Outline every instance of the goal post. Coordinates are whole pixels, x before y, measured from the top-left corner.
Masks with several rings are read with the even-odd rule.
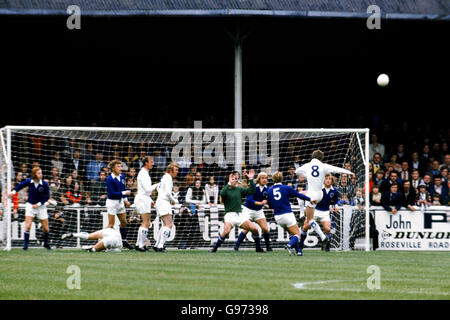
[[[253,169],[256,174],[263,171],[269,175],[269,187],[272,174],[280,170],[283,174],[284,182],[299,190],[307,189],[307,182],[292,176],[291,168],[295,168],[311,160],[311,154],[316,149],[324,150],[324,162],[339,167],[349,166],[356,175],[354,182],[347,177],[346,185],[340,175],[336,175],[340,188],[348,193],[349,202],[338,204],[338,212],[332,214],[335,234],[332,239],[332,250],[370,250],[369,227],[369,192],[368,188],[369,182],[369,129],[205,129],[197,122],[194,128],[183,129],[163,128],[62,127],[36,126],[8,126],[1,129],[0,161],[2,173],[2,212],[0,232],[1,247],[8,250],[12,247],[20,247],[23,243],[26,190],[22,190],[11,199],[5,197],[6,191],[11,191],[13,187],[30,176],[32,166],[39,166],[43,172],[43,179],[50,183],[51,197],[47,205],[49,217],[51,245],[61,247],[80,247],[90,241],[77,239],[60,240],[61,233],[81,231],[92,232],[103,228],[107,225],[108,215],[105,204],[106,198],[106,186],[103,180],[110,174],[108,162],[116,158],[122,162],[126,181],[126,188],[132,190],[127,209],[128,241],[134,243],[140,223],[133,201],[137,191],[137,178],[144,156],[153,156],[155,164],[150,172],[152,183],[158,183],[169,162],[176,161],[180,167],[179,174],[174,180],[178,202],[172,209],[174,224],[171,235],[166,244],[168,248],[209,248],[223,229],[224,209],[218,194],[227,181],[228,175],[235,170],[241,173],[242,185],[247,185],[245,173]],[[275,224],[271,210],[264,209],[271,234],[270,238],[274,248],[282,248],[289,238],[288,233]],[[162,223],[152,208],[148,245],[153,245]],[[42,230],[37,219],[30,230],[30,246],[40,246]],[[299,222],[305,205],[296,199],[291,199],[292,208]],[[320,248],[320,241],[311,229],[305,247]],[[240,230],[236,228],[222,246],[231,248]],[[364,192],[365,206],[359,205],[355,199],[355,191]],[[253,248],[253,240],[250,233],[242,245],[243,248]],[[195,180],[200,180],[200,188],[196,186]]]

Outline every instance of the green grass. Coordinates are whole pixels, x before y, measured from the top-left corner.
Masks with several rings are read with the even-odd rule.
[[[54,250],[50,252],[42,249],[30,249],[24,253],[20,248],[7,252],[0,252],[0,299],[165,299],[170,300],[183,299],[258,299],[289,299],[450,299],[450,254],[446,252],[404,252],[400,251],[352,252],[328,252],[306,250],[304,257],[291,257],[281,250],[263,254],[243,250],[236,253],[223,249],[213,255],[203,250],[179,251],[175,249],[166,254],[125,251],[118,253],[90,253],[77,250]],[[78,265],[81,271],[81,290],[68,290],[66,282],[70,274],[65,272],[70,265]],[[367,289],[367,267],[376,264],[381,270],[381,288],[377,290]],[[319,282],[307,285],[302,289],[295,288],[294,283]]]

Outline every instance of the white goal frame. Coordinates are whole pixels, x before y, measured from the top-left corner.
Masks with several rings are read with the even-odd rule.
[[[238,136],[245,133],[265,132],[270,133],[290,132],[295,133],[309,132],[318,133],[357,133],[357,139],[365,169],[365,242],[364,246],[366,251],[370,251],[369,217],[370,213],[369,192],[369,134],[370,130],[367,128],[329,128],[305,129],[295,128],[271,129],[262,128],[256,129],[231,129],[177,128],[128,128],[122,127],[118,128],[112,127],[81,127],[59,126],[6,126],[0,129],[0,133],[2,145],[7,147],[1,150],[6,161],[7,179],[6,189],[10,192],[12,183],[11,138],[11,130],[20,130],[25,131],[30,130],[39,130],[58,131],[65,130],[69,131],[110,132],[144,132],[148,133],[155,132],[164,132],[168,133],[179,132],[202,133],[213,132],[233,133]],[[6,219],[6,245],[4,250],[11,251],[11,213],[12,201],[8,197],[3,219]],[[365,148],[363,150],[359,133],[365,134]],[[241,163],[238,157],[242,155],[239,147],[239,152],[235,152],[236,158],[236,163]],[[6,143],[3,139],[6,134]],[[238,145],[240,145],[236,143],[236,151]]]

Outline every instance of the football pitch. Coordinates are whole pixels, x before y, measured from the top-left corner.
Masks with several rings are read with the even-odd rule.
[[[324,252],[306,249],[303,257],[289,256],[283,249],[262,254],[247,250],[236,252],[223,249],[212,255],[204,250],[172,250],[166,253],[127,251],[116,253],[90,253],[77,250],[60,249],[51,251],[30,248],[26,253],[19,249],[0,252],[0,299],[33,299],[44,300],[51,299],[82,300],[107,299],[216,300],[241,300],[366,299],[450,299],[450,277],[448,271],[450,264],[449,252],[408,252],[404,251],[348,252]],[[380,289],[368,288],[368,278],[377,274],[368,271],[368,266],[377,266],[379,270]],[[80,289],[73,288],[73,273],[67,273],[69,266],[79,266]],[[377,284],[371,277],[369,283]]]

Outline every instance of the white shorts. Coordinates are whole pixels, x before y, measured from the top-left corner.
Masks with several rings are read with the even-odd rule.
[[[137,195],[135,198],[134,202],[137,213],[140,214],[150,213],[151,211],[151,198],[144,195]]]
[[[330,212],[328,211],[324,211],[318,210],[316,209],[314,213],[314,219],[320,221],[326,221],[330,222]]]
[[[109,228],[107,228],[102,230],[102,233],[103,239],[101,239],[106,249],[110,250],[113,249],[121,249],[122,247],[122,239],[120,234],[117,230]]]
[[[321,201],[323,197],[323,191],[318,191],[308,190],[306,194],[311,200],[312,201],[317,201],[317,203]],[[305,201],[305,206],[308,207],[315,208],[316,205],[308,201]]]
[[[157,215],[161,217],[165,215],[170,214],[172,215],[172,207],[170,203],[170,202],[164,200],[160,201],[157,200],[155,204],[155,208],[157,213]]]
[[[32,204],[27,202],[26,205],[25,212],[25,216],[29,216],[35,218],[37,218],[41,220],[45,220],[49,218],[48,217],[47,209],[46,205],[42,205],[35,209],[32,206]]]
[[[278,215],[274,215],[274,218],[277,224],[284,228],[287,228],[297,224],[297,222],[294,213],[291,212],[287,213]]]
[[[111,215],[121,214],[126,212],[125,205],[123,200],[117,200],[107,199],[106,202],[106,206],[108,214]]]
[[[227,212],[224,217],[224,221],[227,222],[231,223],[233,226],[238,227],[242,225],[245,221],[249,220],[249,216],[247,213],[243,212],[239,213],[235,212]]]
[[[259,220],[265,218],[264,212],[263,209],[257,210],[253,210],[248,208],[244,206],[242,212],[248,215],[250,220],[253,221]]]

